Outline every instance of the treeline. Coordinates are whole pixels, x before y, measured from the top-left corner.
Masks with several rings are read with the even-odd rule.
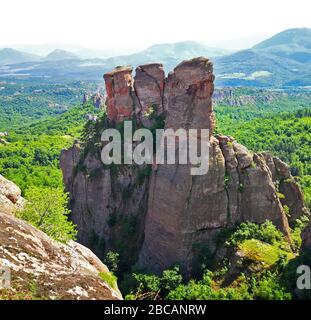
[[[62,149],[72,145],[74,138],[79,136],[85,122],[86,114],[95,114],[100,111],[93,106],[89,105],[78,105],[65,113],[53,118],[51,117],[20,128],[14,131],[10,131],[9,135],[6,139],[7,143],[0,145],[0,174],[11,180],[19,186],[24,194],[27,189],[34,187],[45,187],[62,188],[62,177],[59,165],[59,156]]]

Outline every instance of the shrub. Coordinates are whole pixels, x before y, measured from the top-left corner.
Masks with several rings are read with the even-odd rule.
[[[113,274],[109,272],[100,272],[99,275],[102,280],[108,284],[111,288],[116,289],[117,287],[117,277]]]
[[[239,288],[225,288],[221,289],[217,288],[214,288],[213,273],[207,270],[204,274],[202,280],[197,281],[191,280],[186,284],[182,284],[168,294],[167,299],[172,300],[247,300],[252,298],[248,292],[248,288],[246,284],[241,285]]]
[[[261,300],[287,300],[291,299],[291,294],[281,285],[277,275],[269,271],[258,279],[255,276],[251,278],[252,285],[251,286],[254,299]]]
[[[159,276],[152,274],[148,274],[134,273],[133,276],[136,282],[136,287],[134,291],[130,294],[126,296],[126,299],[151,299],[155,299],[166,298],[170,292],[176,290],[177,287],[181,285],[183,279],[180,273],[180,267],[176,266],[168,270],[164,270],[161,276]]]
[[[260,225],[250,222],[245,222],[240,224],[240,225],[230,238],[228,244],[232,245],[236,247],[245,240],[254,239],[260,240],[267,243],[272,244],[283,239],[282,233],[273,225],[271,221],[267,221]]]
[[[23,210],[18,211],[17,215],[21,218],[44,232],[55,240],[66,243],[70,240],[74,240],[76,236],[77,232],[73,223],[67,220],[70,212],[67,207],[69,197],[67,193],[65,193],[60,189],[34,187],[27,190],[26,195],[27,202]]]
[[[117,274],[118,270],[119,260],[119,254],[117,252],[109,251],[108,251],[104,260],[104,262],[112,273],[115,274]]]

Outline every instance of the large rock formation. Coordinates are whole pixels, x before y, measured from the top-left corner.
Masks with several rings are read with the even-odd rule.
[[[130,118],[138,125],[153,127],[157,116],[165,117],[165,129],[209,129],[209,170],[207,174],[193,177],[190,173],[190,165],[154,165],[150,175],[147,167],[132,166],[106,167],[101,164],[99,157],[89,152],[84,152],[77,142],[71,149],[62,151],[61,162],[65,185],[71,196],[72,219],[78,226],[78,240],[95,250],[99,241],[102,245],[99,249],[103,252],[109,249],[124,251],[123,256],[128,255],[129,265],[136,262],[150,270],[158,272],[176,263],[180,264],[187,275],[195,266],[199,248],[203,246],[209,250],[211,254],[217,254],[216,237],[220,230],[246,220],[261,223],[268,219],[272,221],[289,237],[288,221],[277,191],[276,180],[286,176],[277,158],[270,159],[267,154],[254,154],[230,137],[213,135],[215,124],[212,101],[214,75],[212,63],[207,58],[198,58],[180,63],[165,79],[162,67],[159,63],[137,67],[135,79],[131,75],[131,67],[118,68],[104,76],[107,90],[107,110],[108,122],[111,126]],[[287,199],[289,208],[298,208],[295,217],[302,213],[303,201],[297,191],[297,196]],[[90,242],[90,238],[95,236],[96,244]]]
[[[267,153],[262,153],[263,156],[271,172],[273,181],[277,187],[282,205],[287,207],[287,213],[288,219],[291,225],[293,225],[295,221],[299,216],[304,215],[309,215],[309,210],[305,207],[304,202],[303,194],[300,187],[291,174],[289,166],[284,162],[277,157],[275,157]]]

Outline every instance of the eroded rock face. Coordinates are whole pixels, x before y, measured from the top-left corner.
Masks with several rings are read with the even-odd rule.
[[[101,258],[103,258],[108,249],[120,252],[122,264],[133,264],[137,260],[138,254],[138,249],[141,245],[143,238],[143,230],[144,218],[147,206],[148,175],[145,177],[144,173],[146,169],[144,167],[130,166],[124,166],[108,168],[104,168],[99,157],[89,154],[84,157],[80,145],[77,141],[69,150],[63,150],[61,156],[61,167],[63,171],[63,178],[67,191],[70,192],[71,198],[70,204],[72,212],[72,220],[78,227],[78,241],[89,248]],[[135,228],[133,232],[131,228]],[[127,243],[126,247],[123,243]]]
[[[243,221],[252,221],[258,223],[263,223],[266,219],[270,220],[280,228],[283,232],[288,233],[288,227],[287,220],[277,194],[270,170],[263,156],[259,154],[253,154],[245,147],[235,141],[232,137],[218,136],[219,143],[225,160],[226,168],[225,188],[229,199],[228,215],[232,224]]]
[[[109,120],[117,123],[121,122],[125,119],[130,119],[135,114],[137,122],[147,127],[152,127],[154,123],[153,117],[163,115],[163,108],[164,88],[165,76],[162,64],[148,64],[137,67],[134,80],[132,77],[132,68],[128,67],[119,67],[104,75],[107,93],[107,113]]]
[[[192,60],[181,62],[168,76],[165,88],[165,108],[168,114],[166,118],[166,128],[171,128],[176,129],[180,128],[189,129],[209,129],[211,134],[215,126],[214,116],[212,108],[212,102],[211,98],[213,93],[214,87],[213,83],[214,79],[212,63],[207,58],[198,58]]]
[[[133,80],[131,75],[132,71],[132,67],[119,67],[111,72],[104,75],[106,85],[107,97],[107,113],[108,117],[111,121],[120,122],[125,119],[129,119],[132,117],[133,111],[132,82]]]
[[[214,256],[221,255],[215,239],[220,230],[243,221],[250,221],[261,223],[268,219],[278,226],[290,240],[288,221],[282,206],[275,184],[277,177],[281,176],[287,179],[291,177],[288,168],[275,158],[270,158],[264,154],[254,154],[231,137],[223,136],[214,136],[215,120],[212,105],[212,96],[214,88],[213,66],[207,58],[198,58],[180,63],[165,79],[161,64],[144,65],[137,68],[134,80],[131,75],[131,68],[118,68],[104,76],[107,89],[107,115],[110,122],[119,122],[130,117],[139,125],[152,127],[155,119],[147,113],[152,104],[155,115],[165,116],[165,129],[209,129],[209,172],[201,176],[191,176],[190,165],[153,165],[150,173],[146,174],[145,169],[135,165],[106,168],[101,164],[100,159],[89,153],[82,156],[78,154],[77,145],[62,153],[61,162],[66,187],[71,195],[72,220],[78,225],[78,240],[94,250],[94,246],[90,241],[90,235],[94,233],[96,241],[101,241],[106,244],[100,248],[101,255],[109,249],[126,251],[121,255],[129,255],[125,260],[136,263],[150,271],[160,272],[176,263],[180,264],[185,274],[190,274],[196,264],[199,248],[203,246]],[[128,221],[136,221],[133,235],[130,231]],[[292,208],[296,206],[299,196],[292,198]],[[84,171],[76,170],[78,163],[83,165]]]
[[[105,96],[102,94],[98,92],[96,93],[92,96],[93,105],[98,108],[104,108],[105,104]]]
[[[0,212],[0,263],[9,266],[11,271],[11,289],[4,294],[11,295],[13,291],[19,296],[24,293],[29,293],[31,284],[35,283],[36,292],[32,292],[36,298],[47,299],[76,299],[80,300],[91,299],[120,300],[122,297],[116,285],[113,289],[99,277],[99,272],[108,273],[109,271],[105,265],[87,248],[75,242],[71,241],[67,245],[61,244],[51,239],[45,234],[26,223],[10,215]],[[3,293],[0,288],[0,295]]]
[[[6,179],[1,175],[0,176],[0,211],[1,211],[12,214],[18,209],[22,207],[24,203],[24,199],[21,196],[21,191],[19,187],[17,186],[12,182]]]
[[[271,173],[262,156],[252,153],[229,137],[222,136],[217,138],[212,137],[211,142],[209,172],[203,176],[191,176],[185,166],[159,166],[157,170],[153,172],[150,185],[148,209],[145,226],[145,241],[140,256],[140,265],[151,267],[151,271],[158,272],[178,262],[182,264],[183,270],[190,273],[196,260],[196,247],[206,245],[212,255],[217,253],[215,237],[221,228],[230,227],[244,221],[249,221],[260,223],[270,220],[289,238],[289,228],[287,219],[277,194],[272,178]]]
[[[273,181],[277,187],[280,194],[281,195],[280,200],[283,206],[287,207],[289,211],[288,219],[290,224],[293,225],[298,217],[309,214],[309,210],[305,207],[304,202],[303,194],[300,187],[291,174],[289,166],[284,162],[277,157],[274,157],[267,153],[262,153],[263,156],[270,170],[272,175]]]
[[[138,118],[142,124],[146,127],[151,127],[154,123],[150,117],[150,115],[154,114],[158,116],[162,115],[164,111],[163,106],[164,88],[165,76],[162,64],[149,64],[147,65],[143,65],[136,68],[136,74],[134,80],[134,85],[135,93],[137,98],[136,109],[135,111]]]

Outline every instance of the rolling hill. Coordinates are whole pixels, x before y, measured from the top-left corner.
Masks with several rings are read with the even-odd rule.
[[[250,49],[241,51],[225,56],[215,58],[215,67],[217,76],[217,85],[247,86],[280,87],[297,86],[311,86],[311,29],[301,28],[303,29],[292,29],[286,30],[256,45]]]
[[[302,63],[311,61],[311,29],[305,28],[301,29],[292,29],[286,30],[254,46],[253,49],[261,52],[270,53],[282,57],[288,58]]]
[[[58,81],[62,80],[71,81],[82,80],[101,81],[103,73],[119,65],[132,65],[135,69],[136,65],[152,62],[162,62],[167,73],[183,60],[199,56],[209,56],[214,63],[216,76],[216,85],[221,86],[277,87],[277,88],[302,86],[306,87],[311,86],[311,29],[301,28],[303,29],[292,29],[281,32],[249,49],[228,54],[225,50],[211,48],[199,43],[191,41],[163,44],[157,44],[137,53],[104,59],[80,59],[70,52],[62,50],[55,50],[43,60],[32,61],[30,56],[28,61],[12,64],[0,69],[0,77],[16,77],[49,79],[49,81]]]
[[[43,59],[46,61],[52,61],[69,60],[79,60],[80,58],[76,55],[68,51],[59,49],[55,49],[57,50],[54,50],[50,53]]]
[[[35,55],[16,50],[15,50],[11,48],[4,48],[0,50],[0,65],[16,64],[26,62],[35,61],[39,59],[40,59],[40,57]]]

